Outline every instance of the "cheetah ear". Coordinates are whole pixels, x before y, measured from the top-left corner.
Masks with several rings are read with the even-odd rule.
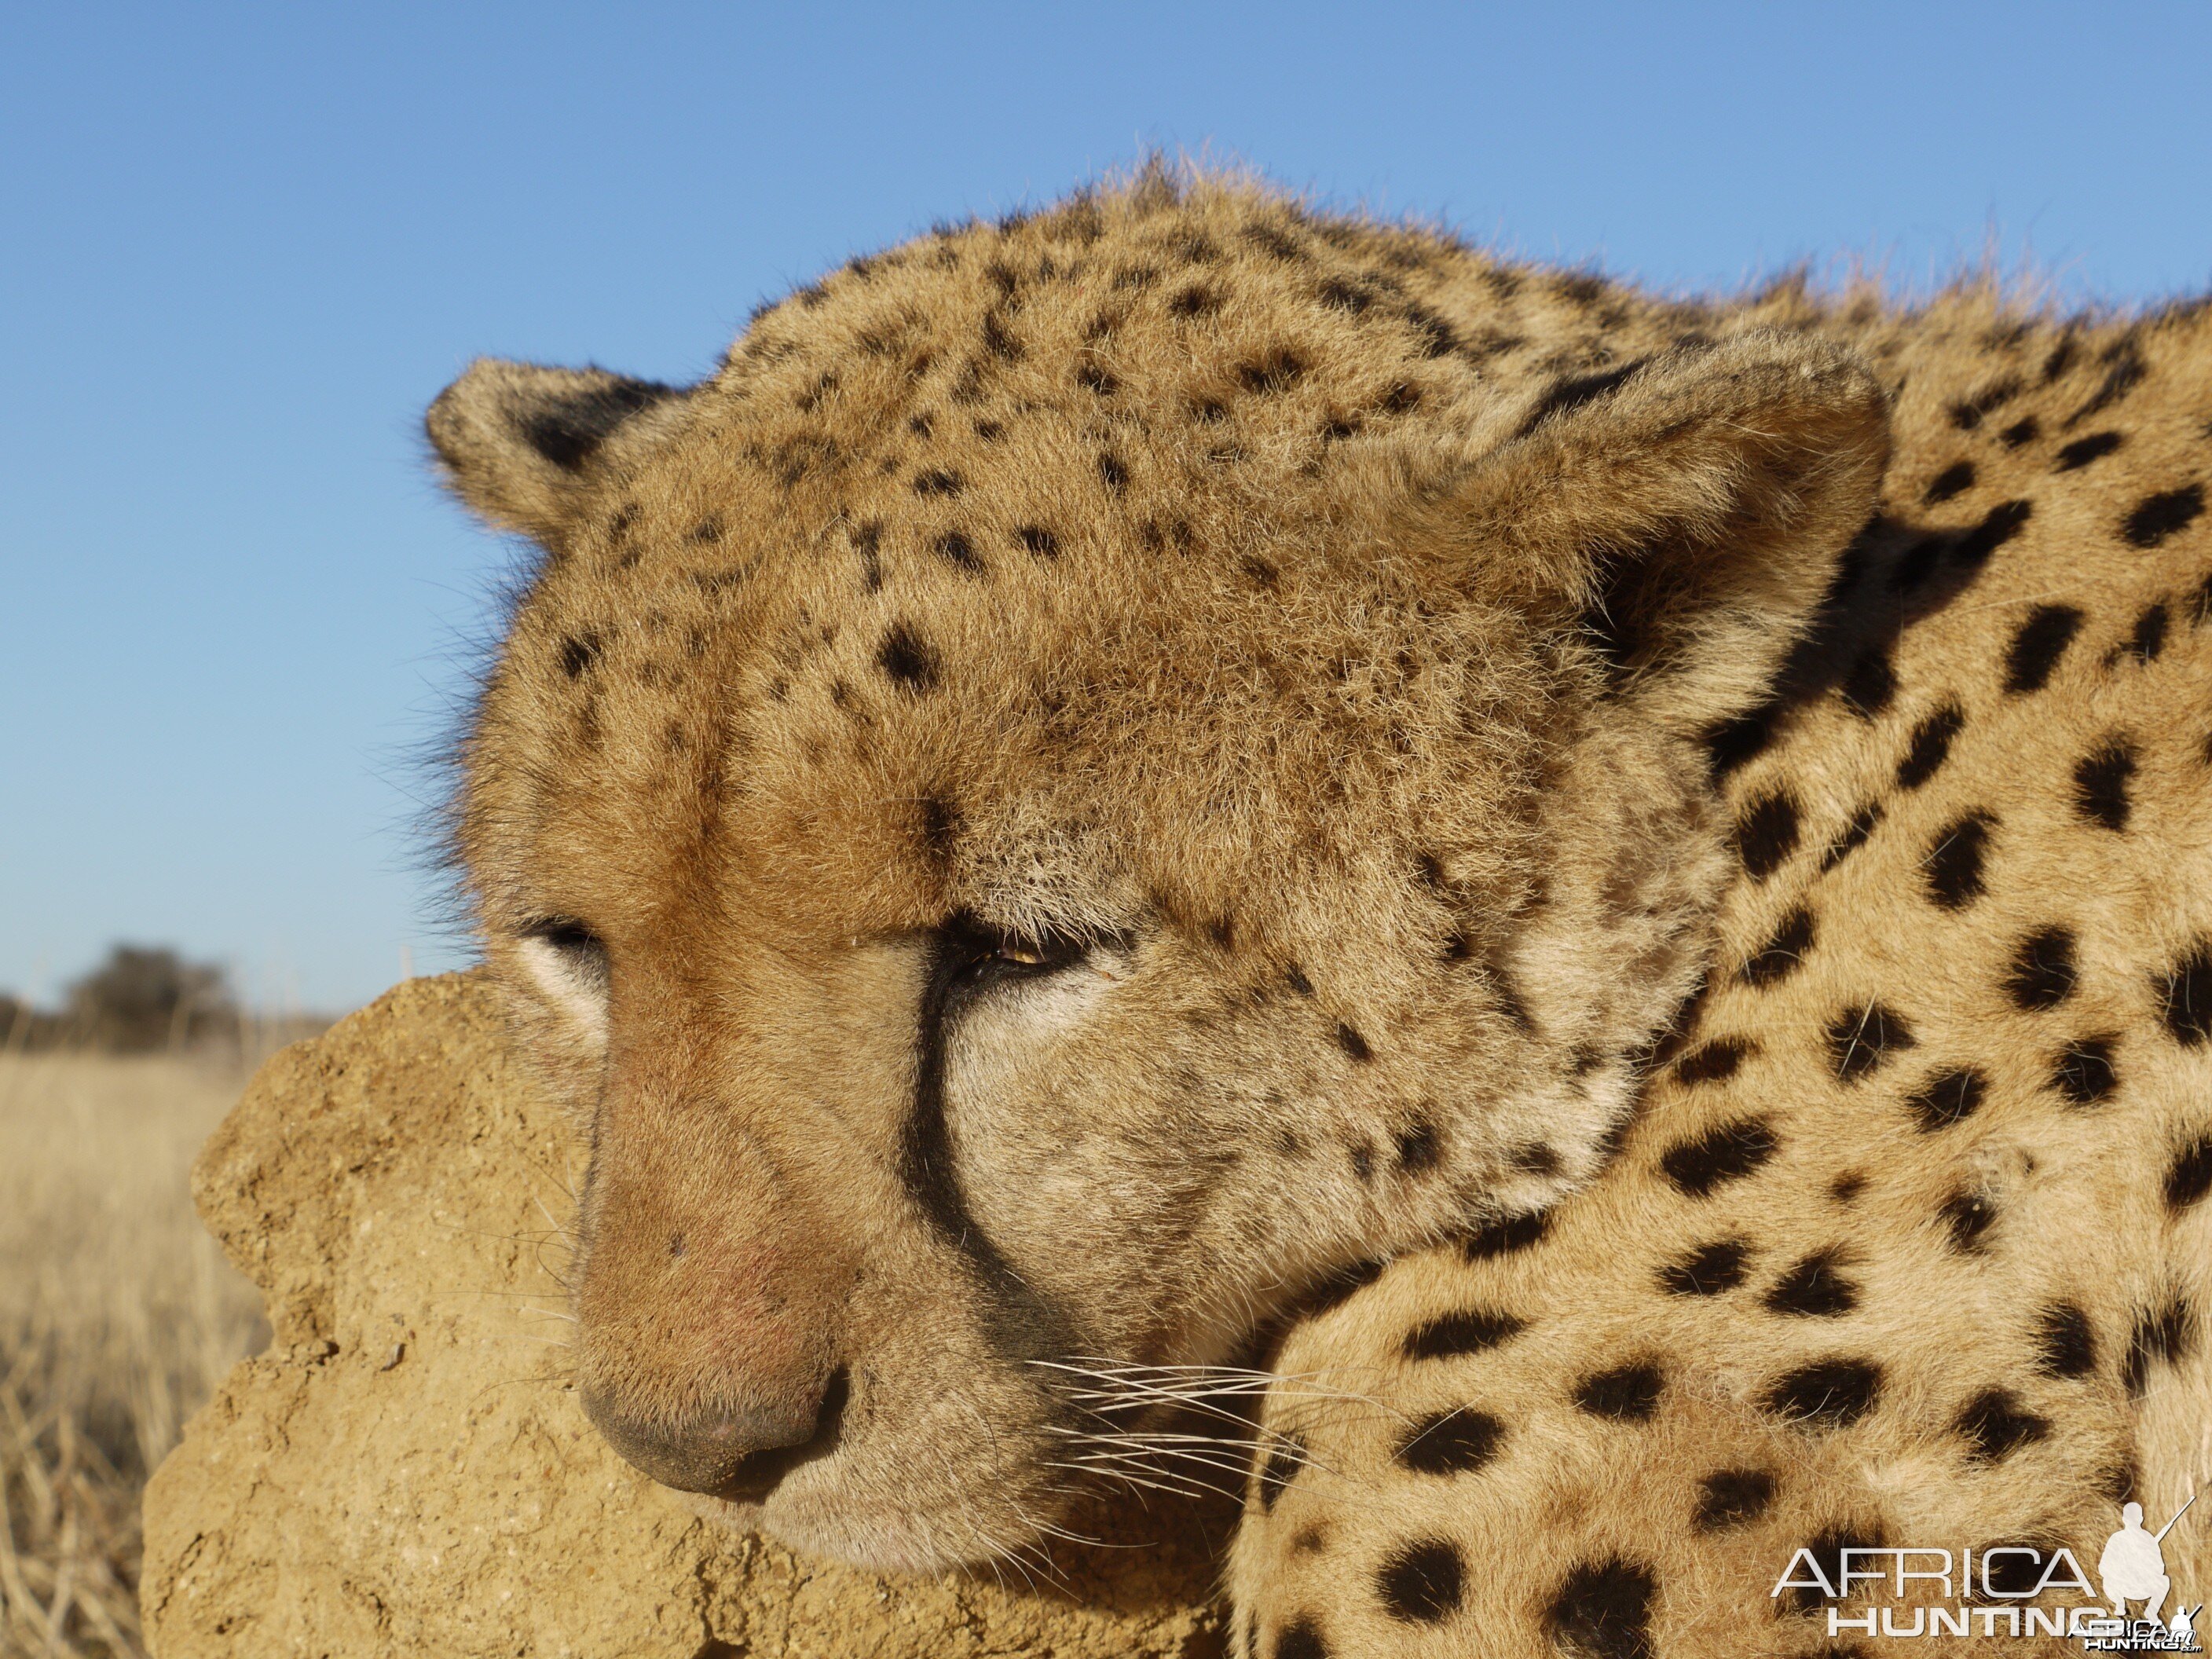
[[[1746,712],[1766,696],[1789,650],[1806,632],[1838,574],[1844,550],[1871,516],[1890,447],[1887,402],[1869,371],[1848,350],[1801,336],[1756,331],[1712,346],[1678,349],[1618,370],[1554,386],[1520,416],[1512,435],[1475,464],[1451,491],[1467,551],[1497,597],[1557,617],[1600,651],[1620,701],[1681,732],[1699,731]]]
[[[655,414],[684,395],[674,387],[592,368],[570,369],[479,358],[431,404],[424,427],[450,487],[470,508],[488,522],[544,540],[556,538],[581,508],[614,451],[629,447],[643,429],[661,424]]]

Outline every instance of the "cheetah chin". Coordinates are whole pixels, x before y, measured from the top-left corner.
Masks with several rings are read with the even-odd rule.
[[[681,390],[606,373],[478,362],[431,407],[428,436],[461,500],[541,548],[462,746],[455,839],[519,1043],[591,1149],[577,1216],[575,1382],[590,1418],[625,1458],[719,1518],[878,1567],[930,1571],[1029,1550],[1099,1486],[1236,1481],[1245,1503],[1228,1571],[1237,1655],[1786,1656],[1853,1651],[1838,1620],[1942,1613],[1911,1653],[2069,1650],[2002,1618],[2044,1606],[2004,1548],[2092,1561],[2124,1496],[2168,1514],[2212,1464],[2212,313],[2057,321],[1969,287],[1911,312],[1791,286],[1700,304],[1492,258],[1433,231],[1321,214],[1243,182],[1154,169],[1042,212],[952,228],[846,266],[760,313],[710,378]],[[1793,1562],[1923,1546],[2011,1564],[1993,1580],[1781,1587]],[[2164,1545],[2177,1607],[2212,1591],[2212,1522],[2183,1522]]]

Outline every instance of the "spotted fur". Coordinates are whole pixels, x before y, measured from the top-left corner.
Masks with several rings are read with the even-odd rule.
[[[933,1567],[1016,1552],[1146,1437],[1148,1404],[1271,1378],[1231,1576],[1240,1651],[1268,1659],[1409,1652],[1695,1656],[1820,1651],[1818,1621],[1766,1592],[1797,1542],[2090,1539],[2123,1489],[2170,1510],[2206,1460],[2212,829],[2212,550],[2202,523],[2212,357],[2198,314],[2053,323],[1966,291],[1907,313],[1792,288],[1705,305],[1495,260],[1429,231],[1319,215],[1243,184],[1153,173],[1032,216],[955,228],[848,266],[759,315],[714,376],[682,392],[596,372],[480,363],[433,406],[429,433],[459,495],[544,547],[468,738],[458,838],[520,1040],[592,1146],[579,1217],[577,1382],[610,1441],[721,1517],[881,1567]],[[1261,1371],[1219,1370],[1290,1328]]]

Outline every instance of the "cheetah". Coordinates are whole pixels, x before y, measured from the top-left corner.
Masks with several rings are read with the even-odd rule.
[[[1159,1404],[1196,1400],[1243,1426],[1196,1441],[1244,1493],[1226,1574],[1238,1656],[1566,1654],[1613,1658],[2079,1650],[2053,1631],[2125,1498],[2160,1522],[2212,1463],[2212,320],[2200,306],[2062,319],[1970,283],[1911,310],[1790,281],[1729,301],[1687,301],[1494,258],[1435,229],[1319,211],[1249,181],[1154,167],[1040,211],[939,228],[768,306],[696,386],[485,360],[436,399],[427,434],[459,499],[537,547],[460,749],[452,839],[517,1042],[590,1151],[575,1221],[575,1387],[608,1443],[714,1518],[881,1570],[929,1571],[1019,1555],[1164,1437]],[[2212,1591],[2212,1516],[2166,1540],[2177,1608]]]

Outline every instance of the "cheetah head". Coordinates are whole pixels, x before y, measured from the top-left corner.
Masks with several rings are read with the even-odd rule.
[[[1294,209],[1226,191],[1162,208],[1139,191],[863,260],[758,319],[715,375],[685,391],[604,374],[480,362],[436,401],[427,424],[452,486],[478,514],[542,549],[465,742],[458,835],[489,961],[510,997],[520,1042],[590,1148],[577,1222],[576,1379],[592,1420],[632,1463],[734,1522],[878,1568],[929,1568],[995,1556],[1031,1540],[1080,1481],[1085,1431],[1145,1403],[1132,1368],[1218,1364],[1303,1295],[1374,1256],[1538,1208],[1597,1166],[1631,1103],[1638,1059],[1693,982],[1728,854],[1709,783],[1708,736],[1759,703],[1870,509],[1887,445],[1884,400],[1861,367],[1806,337],[1752,333],[1658,351],[1583,379],[1508,374],[1445,353],[1363,235],[1466,260],[1425,238],[1345,227],[1334,240]]]

